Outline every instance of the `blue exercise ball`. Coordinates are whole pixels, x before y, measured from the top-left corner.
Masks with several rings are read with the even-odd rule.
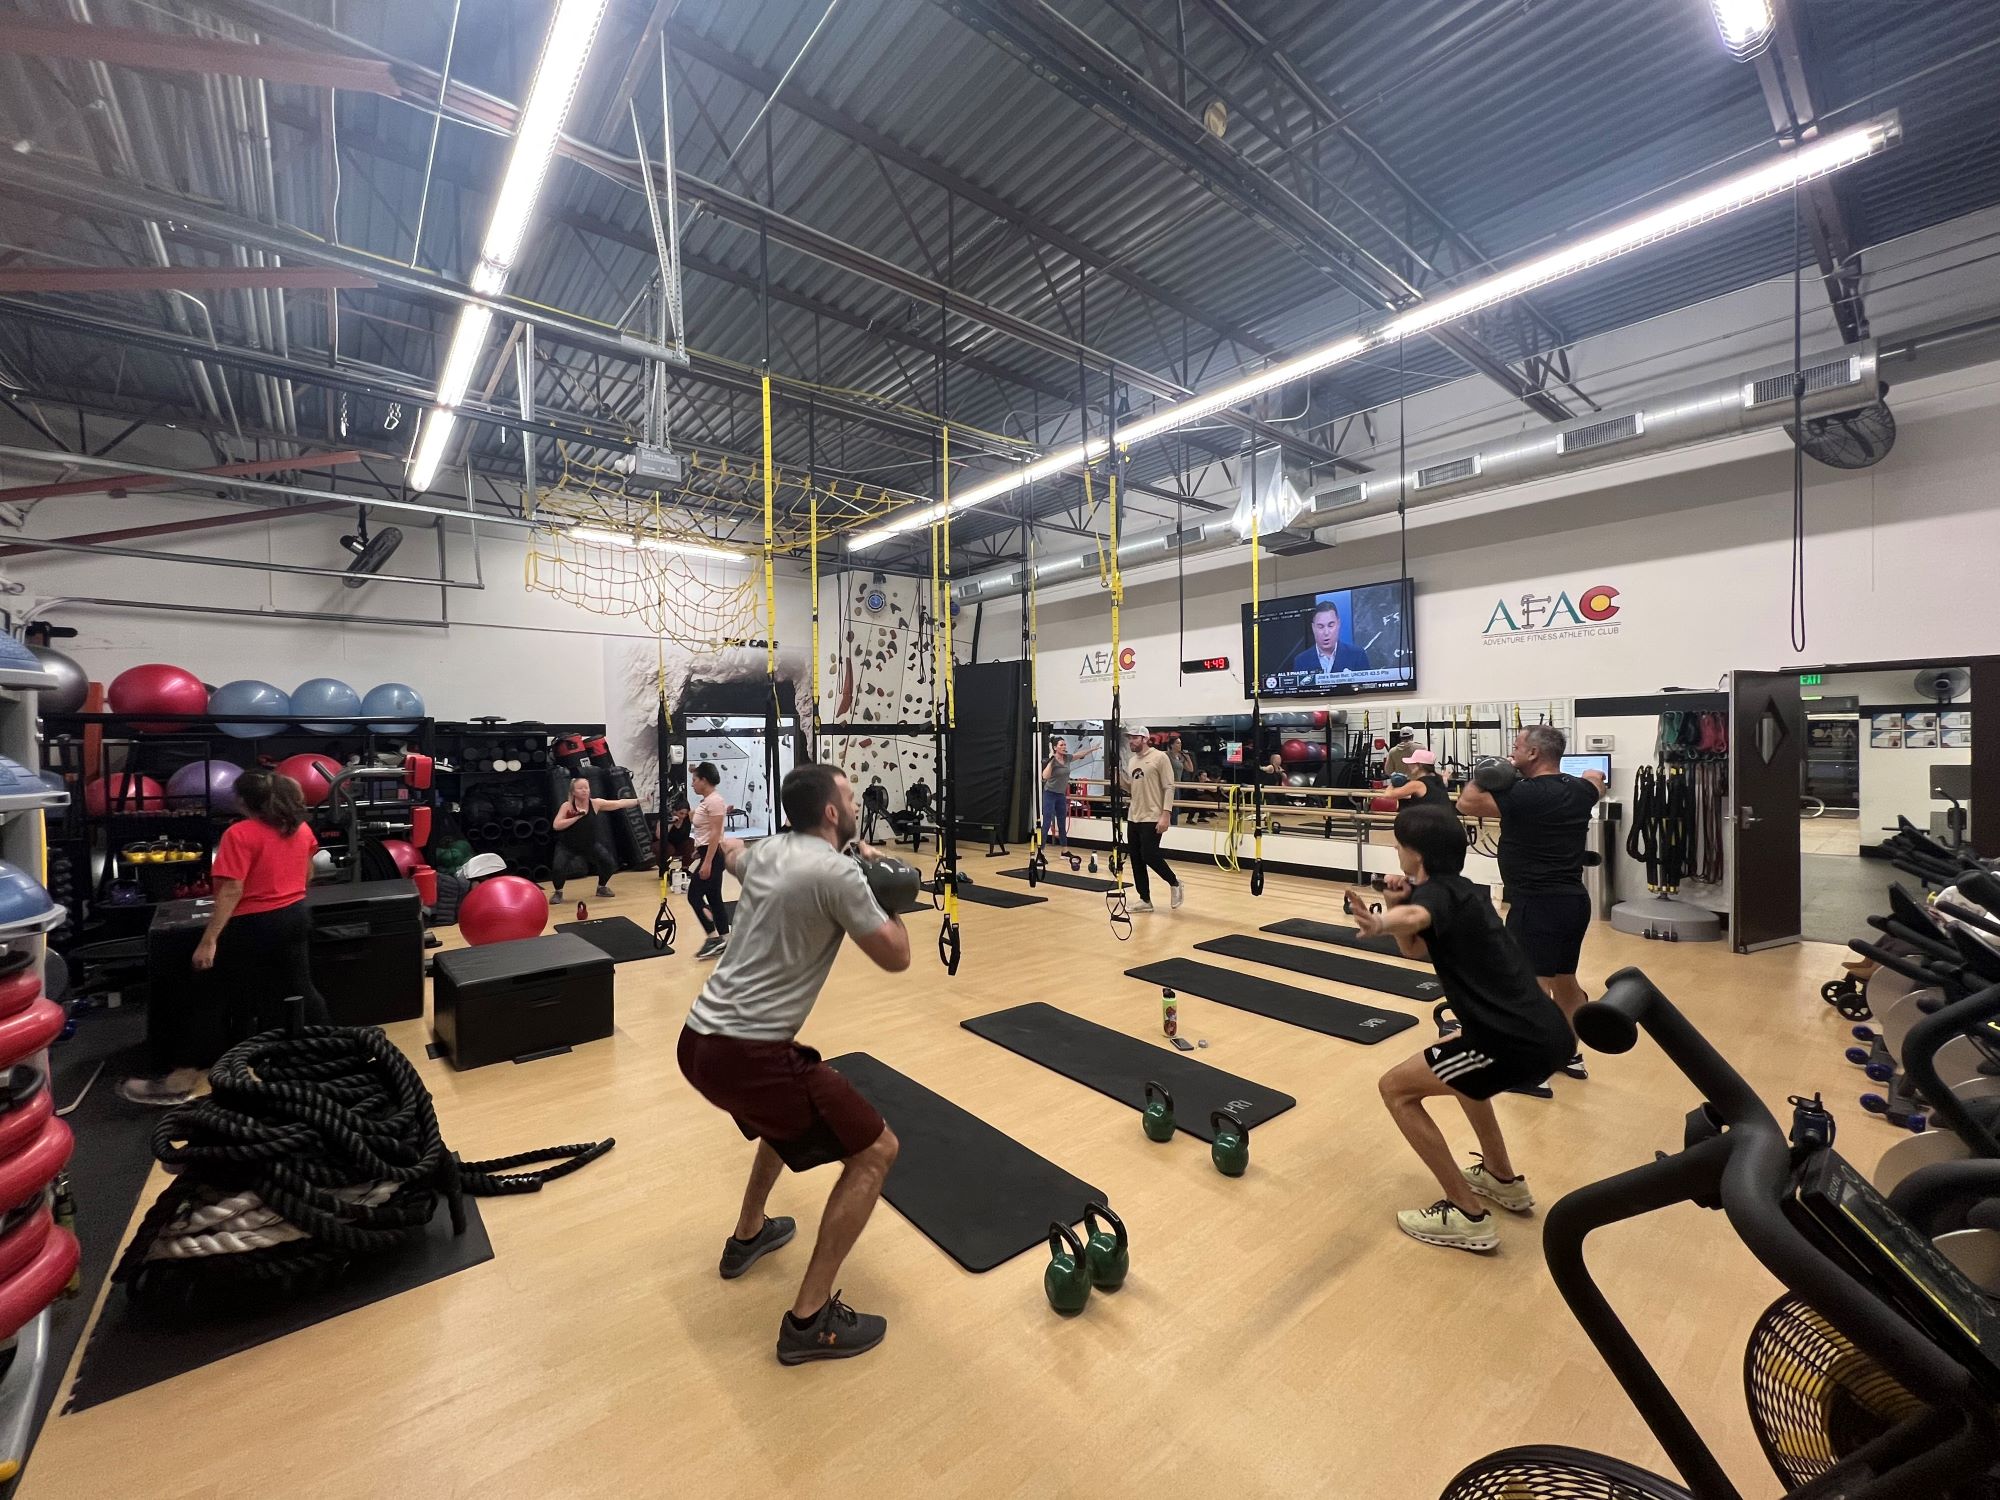
[[[425,714],[424,700],[415,689],[403,683],[385,682],[370,689],[362,699],[360,712],[367,715],[394,714],[404,717],[396,722],[374,722],[370,726],[375,732],[390,734],[413,734],[417,728],[416,723],[402,720],[420,718]]]
[[[0,926],[10,926],[46,916],[54,904],[45,888],[24,870],[10,862],[0,861]]]
[[[300,728],[316,733],[329,734],[342,733],[355,726],[326,722],[315,722],[307,715],[324,715],[348,717],[358,716],[362,712],[360,697],[351,686],[339,680],[330,678],[314,678],[300,684],[291,695],[291,710],[298,716]]]
[[[226,722],[220,717],[226,713],[235,713],[278,716],[291,714],[291,699],[283,690],[268,682],[249,678],[224,683],[209,694],[208,711],[217,718],[216,728],[233,737],[251,739],[282,733],[290,727],[282,722]]]

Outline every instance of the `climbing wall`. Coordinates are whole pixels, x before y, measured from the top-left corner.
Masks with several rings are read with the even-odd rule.
[[[924,579],[895,578],[863,571],[841,573],[822,584],[824,721],[835,724],[928,725],[932,716],[935,676]],[[903,807],[908,786],[919,779],[937,790],[933,743],[928,731],[917,734],[872,733],[853,728],[849,733],[821,736],[821,758],[841,767],[859,789],[879,779],[888,790],[891,808]]]

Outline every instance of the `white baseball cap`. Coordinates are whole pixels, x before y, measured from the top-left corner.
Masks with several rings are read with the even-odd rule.
[[[1130,725],[1123,731],[1128,738],[1150,738],[1151,732],[1145,725]]]

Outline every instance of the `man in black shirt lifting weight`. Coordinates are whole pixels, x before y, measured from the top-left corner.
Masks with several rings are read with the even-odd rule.
[[[1570,1019],[1588,998],[1576,978],[1580,949],[1592,915],[1589,895],[1582,881],[1589,816],[1605,790],[1603,776],[1592,770],[1577,778],[1560,770],[1567,739],[1559,728],[1544,723],[1519,730],[1507,761],[1481,769],[1456,801],[1460,813],[1500,821],[1498,863],[1509,908],[1505,925],[1530,960],[1539,983]],[[1562,1069],[1572,1078],[1588,1077],[1579,1050]]]

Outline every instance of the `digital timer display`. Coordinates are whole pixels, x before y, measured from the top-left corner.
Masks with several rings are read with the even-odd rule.
[[[1228,656],[1212,656],[1208,657],[1182,660],[1181,668],[1182,674],[1193,674],[1224,671],[1229,670],[1230,662]]]

